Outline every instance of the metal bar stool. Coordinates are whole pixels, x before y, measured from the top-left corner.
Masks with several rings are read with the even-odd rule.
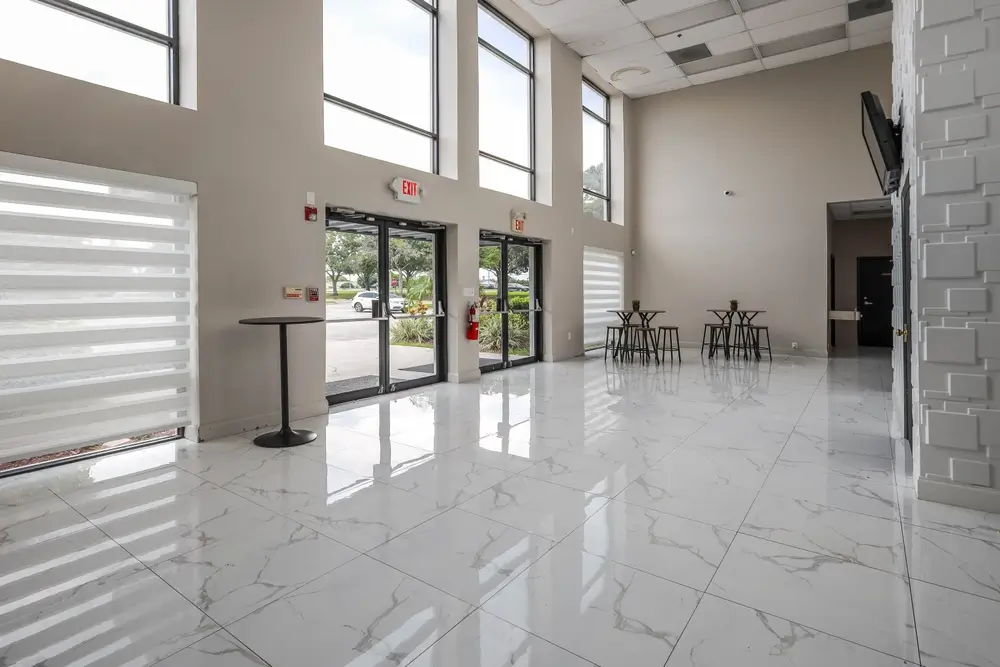
[[[659,363],[659,356],[657,348],[657,335],[656,330],[650,327],[636,326],[630,328],[630,358],[634,358],[634,354],[638,352],[641,360],[648,362],[651,358],[655,357],[657,363]]]
[[[745,359],[749,359],[751,351],[753,350],[753,339],[749,324],[741,322],[733,325],[734,332],[732,348],[734,355],[738,355],[742,352]]]
[[[761,360],[761,350],[768,350],[769,361],[773,360],[769,335],[769,331],[767,326],[749,325],[749,329],[752,339],[754,352],[757,360]],[[760,344],[760,335],[762,331],[766,337],[767,345],[763,347]]]
[[[658,327],[657,336],[657,347],[663,354],[664,362],[668,351],[672,362],[674,352],[677,351],[678,361],[681,362],[681,356],[679,334],[679,328],[675,326],[662,325]]]
[[[625,327],[620,325],[607,325],[604,359],[607,359],[609,346],[611,349],[613,359],[617,359],[622,339],[625,333]]]
[[[722,347],[726,358],[728,359],[730,354],[730,328],[728,324],[716,323],[706,325],[709,336],[708,344],[709,352],[709,358],[713,358],[720,346]]]

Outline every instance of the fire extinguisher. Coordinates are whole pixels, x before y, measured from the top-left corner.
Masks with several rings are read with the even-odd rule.
[[[476,303],[470,303],[468,315],[467,339],[471,341],[475,341],[479,339],[479,320],[478,307]]]

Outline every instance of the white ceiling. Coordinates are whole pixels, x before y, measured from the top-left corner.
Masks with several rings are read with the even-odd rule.
[[[884,219],[892,216],[892,207],[889,197],[875,199],[828,203],[829,208],[834,220],[839,221],[846,221],[870,219]]]
[[[630,97],[640,97],[810,60],[891,41],[892,0],[513,0],[542,25],[581,55],[606,81]]]

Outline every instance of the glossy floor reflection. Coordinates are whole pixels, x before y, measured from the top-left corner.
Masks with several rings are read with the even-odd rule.
[[[691,361],[683,365],[617,366],[598,358],[526,367],[483,377],[479,384],[434,386],[409,394],[344,407],[300,423],[320,433],[317,442],[287,451],[256,448],[247,434],[205,443],[170,443],[0,481],[0,665],[226,667],[403,667],[640,667],[1000,665],[1000,517],[915,500],[905,448],[889,439],[889,359],[785,359],[757,364]]]

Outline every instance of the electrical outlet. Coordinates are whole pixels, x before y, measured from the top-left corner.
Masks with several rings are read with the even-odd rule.
[[[567,335],[568,340],[572,340],[572,332],[568,332]]]

